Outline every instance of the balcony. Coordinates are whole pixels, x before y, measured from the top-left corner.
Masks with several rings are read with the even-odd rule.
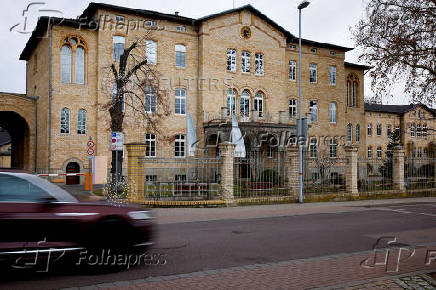
[[[239,112],[235,112],[236,120],[237,118],[238,123],[250,123],[273,124],[296,125],[296,118],[289,118],[289,114],[285,111],[274,112],[261,112],[254,110],[250,111],[252,112],[246,114],[242,114]],[[231,122],[231,117],[230,113],[226,107],[222,107],[220,112],[216,112],[204,111],[203,116],[203,122],[210,124],[214,123]]]

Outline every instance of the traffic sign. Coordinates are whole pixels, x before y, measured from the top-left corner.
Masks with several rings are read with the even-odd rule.
[[[111,139],[111,150],[114,151],[123,151],[124,139],[124,134],[121,132],[112,132]]]
[[[89,156],[93,156],[95,154],[95,150],[94,148],[95,144],[91,137],[90,138],[89,142],[88,140],[87,143],[87,147],[88,147],[87,151],[87,155]]]

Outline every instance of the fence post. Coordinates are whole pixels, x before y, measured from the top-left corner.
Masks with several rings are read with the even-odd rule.
[[[405,152],[404,147],[400,146],[399,146],[392,148],[393,158],[393,181],[394,189],[399,191],[400,192],[404,192],[405,190],[404,166],[405,164]]]
[[[234,152],[236,145],[229,142],[219,144],[220,154],[222,158],[221,175],[221,180],[222,200],[225,200],[226,205],[231,206],[235,204],[234,197]]]
[[[350,145],[345,147],[347,161],[345,177],[346,177],[345,184],[346,182],[346,192],[352,195],[353,196],[357,196],[359,195],[358,188],[358,146],[354,145]]]
[[[298,196],[299,168],[298,151],[298,147],[294,146],[290,146],[286,147],[286,158],[288,163],[287,166],[287,171],[288,187],[291,188],[291,194],[295,196],[296,197]]]
[[[144,165],[140,163],[141,158],[145,156],[146,149],[146,145],[143,143],[130,143],[126,145],[128,157],[128,181],[130,189],[133,191],[133,196],[137,198],[141,195],[141,197],[144,193],[145,172]],[[129,195],[132,196],[132,193]]]

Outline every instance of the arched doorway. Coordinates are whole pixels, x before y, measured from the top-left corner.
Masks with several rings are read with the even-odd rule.
[[[69,162],[66,167],[66,173],[79,173],[80,171],[80,165],[76,162]],[[67,185],[71,185],[80,184],[80,176],[67,176],[66,179],[66,183]]]
[[[11,167],[19,169],[30,169],[30,165],[29,154],[30,144],[29,127],[25,119],[15,112],[11,111],[0,111],[0,127],[7,131],[10,136],[11,140]]]

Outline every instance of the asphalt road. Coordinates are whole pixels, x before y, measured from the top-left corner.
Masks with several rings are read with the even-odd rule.
[[[436,203],[385,205],[371,208],[363,207],[356,211],[318,214],[289,215],[287,216],[177,223],[159,224],[156,245],[151,252],[158,255],[161,261],[165,261],[164,265],[138,266],[126,271],[111,273],[91,273],[87,270],[83,270],[67,267],[57,268],[55,264],[49,273],[33,273],[21,270],[10,271],[6,269],[0,272],[0,288],[11,289],[49,289],[91,285],[109,282],[146,278],[150,276],[160,276],[247,265],[322,256],[371,250],[377,239],[384,236],[396,237],[399,242],[414,245],[436,243]]]

